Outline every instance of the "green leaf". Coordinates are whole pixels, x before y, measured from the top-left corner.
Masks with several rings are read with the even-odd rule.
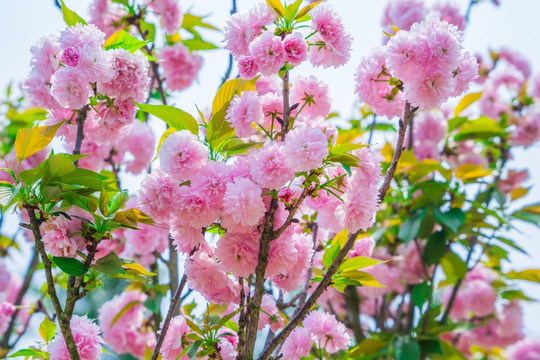
[[[295,17],[294,19],[299,21],[297,22],[301,22],[301,19],[305,16],[315,7],[320,4],[323,0],[319,0],[319,1],[306,6],[301,9]]]
[[[356,144],[347,143],[343,144],[338,144],[334,146],[330,149],[330,155],[337,155],[350,152],[364,147],[367,147],[369,145],[360,144]]]
[[[459,229],[463,224],[465,220],[465,213],[461,209],[457,208],[451,208],[448,212],[442,213],[439,208],[434,208],[433,211],[435,218],[439,221],[441,225],[445,225],[446,226],[455,233],[457,234]]]
[[[203,27],[208,29],[217,30],[218,30],[216,27],[210,24],[203,22],[204,17],[200,16],[197,16],[190,13],[187,13],[183,14],[183,20],[182,25],[181,27],[191,32],[195,32],[195,28],[198,27]]]
[[[112,252],[101,258],[91,267],[95,270],[109,275],[114,275],[119,273],[124,274],[125,272],[122,266],[122,262],[116,253]]]
[[[72,191],[68,191],[61,194],[61,195],[66,201],[72,205],[76,206],[93,214],[97,209],[98,205],[97,199],[93,197],[84,196]]]
[[[182,40],[182,43],[191,51],[211,50],[218,49],[219,47],[212,43],[206,41],[200,38],[192,38],[194,39],[190,39]]]
[[[378,260],[361,256],[357,256],[357,257],[350,258],[344,261],[340,266],[338,270],[339,271],[347,271],[356,270],[367,267],[375,265],[380,263],[384,263],[385,261]]]
[[[143,34],[145,34],[144,38],[145,38],[151,42],[154,42],[155,38],[156,27],[154,24],[145,22],[146,21],[139,20],[140,22],[140,26]]]
[[[10,355],[9,358],[22,357],[27,357],[31,356],[37,358],[42,358],[44,354],[42,352],[32,349],[22,349]]]
[[[83,19],[77,14],[68,8],[65,4],[63,0],[60,0],[63,16],[64,22],[65,20],[66,25],[70,26],[74,26],[78,23],[80,23],[84,25],[87,25],[86,21]]]
[[[461,126],[459,131],[454,137],[454,141],[461,141],[469,139],[486,139],[497,136],[502,136],[506,134],[499,122],[493,119],[483,116],[477,119],[471,120],[466,122]]]
[[[140,109],[157,117],[161,119],[166,122],[169,126],[177,130],[188,130],[195,135],[198,135],[198,130],[199,126],[195,118],[190,114],[180,109],[176,108],[172,106],[162,105],[155,105],[143,104],[135,103]]]
[[[241,306],[243,307],[240,307],[231,313],[221,318],[217,324],[219,328],[223,326],[238,313],[246,306]]]
[[[76,276],[81,276],[85,274],[85,269],[84,264],[80,261],[74,258],[62,257],[57,257],[53,256],[53,261],[61,270],[69,275]]]
[[[446,234],[442,231],[438,231],[429,236],[428,240],[423,253],[422,257],[426,264],[431,265],[438,263],[443,256],[446,250]]]
[[[338,163],[345,165],[349,167],[357,167],[361,166],[360,161],[360,159],[356,156],[352,154],[346,153],[341,153],[341,154],[329,156],[327,159],[328,161]]]
[[[350,351],[347,355],[354,359],[371,359],[384,354],[388,352],[387,342],[377,339],[368,338],[364,340],[358,345],[352,349]]]
[[[302,0],[296,0],[294,3],[290,4],[285,7],[285,16],[286,20],[290,22],[291,21],[294,19],[298,12],[298,10],[301,4],[302,4]]]
[[[348,230],[346,229],[336,235],[332,241],[331,246],[327,248],[323,256],[322,262],[326,269],[330,268],[329,267],[337,256],[337,255],[347,240],[348,236]]]
[[[464,279],[467,272],[467,265],[459,256],[452,252],[447,252],[441,260],[441,264],[446,275],[448,280],[453,280],[454,282],[458,279]]]
[[[353,271],[343,272],[340,276],[353,280],[359,284],[352,284],[357,286],[382,287],[386,287],[381,284],[376,280],[374,276],[369,273],[361,271],[355,270]]]
[[[39,332],[43,340],[47,343],[54,338],[57,326],[56,325],[56,324],[49,319],[47,315],[45,317],[39,328]]]
[[[217,112],[213,114],[207,126],[207,140],[209,144],[212,148],[218,148],[228,139],[234,135],[234,129],[226,119],[225,121],[226,107],[224,107]]]
[[[8,205],[12,200],[16,194],[17,190],[14,185],[7,183],[4,182],[0,183],[0,206],[4,207]]]
[[[220,150],[223,153],[228,157],[232,156],[246,153],[249,149],[262,147],[265,144],[262,142],[256,142],[246,143],[242,140],[237,138],[233,138],[223,144]]]
[[[282,5],[280,0],[266,0],[266,3],[281,17],[285,16],[284,15],[284,10],[283,5]]]
[[[427,208],[422,209],[417,209],[402,225],[397,236],[406,243],[408,243],[415,238],[418,234],[420,230],[422,222],[425,217],[427,213]]]
[[[132,53],[140,49],[145,46],[149,42],[138,39],[130,34],[124,30],[118,30],[109,37],[105,42],[103,46],[104,50],[118,49],[120,48],[128,51]]]
[[[151,217],[143,212],[135,208],[117,212],[112,220],[126,227],[130,228],[137,229],[137,224],[141,223],[149,225],[153,225],[155,223]]]
[[[524,291],[518,290],[508,290],[504,291],[500,294],[501,298],[511,301],[514,300],[521,300],[530,302],[534,301],[538,301],[529,297],[522,292]]]
[[[112,328],[116,322],[130,310],[139,305],[141,305],[141,302],[139,301],[131,301],[124,306],[121,311],[116,314],[112,320],[109,326],[109,328]]]
[[[122,191],[115,194],[112,199],[108,202],[107,206],[109,213],[113,213],[124,206],[124,205],[129,198],[129,195],[127,191]]]
[[[466,117],[455,117],[455,118],[448,120],[448,133],[450,133],[457,128],[467,121],[469,119]]]
[[[418,360],[420,356],[420,347],[418,343],[409,336],[399,336],[392,342],[393,352],[396,360]]]
[[[421,283],[416,285],[413,289],[411,294],[413,302],[417,307],[421,308],[424,303],[427,302],[431,294],[431,290],[430,286],[427,282],[423,282]]]
[[[187,352],[188,356],[191,360],[195,360],[196,359],[198,350],[203,341],[204,340],[198,340],[196,341],[190,345],[189,349]]]

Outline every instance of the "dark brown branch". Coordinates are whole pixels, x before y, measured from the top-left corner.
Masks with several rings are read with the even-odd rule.
[[[154,350],[152,354],[151,360],[157,360],[159,355],[160,350],[167,332],[172,318],[179,301],[181,293],[186,284],[187,280],[187,276],[184,274],[176,291],[172,299],[171,298],[171,303],[166,317]]]
[[[170,257],[167,263],[170,279],[170,284],[171,296],[176,293],[176,290],[178,286],[178,254],[174,245],[172,237],[169,236],[169,249]],[[179,315],[179,308],[175,310],[174,315]]]
[[[80,109],[76,120],[77,126],[76,140],[73,152],[73,155],[79,155],[84,137],[84,125],[89,107],[87,104]],[[77,168],[79,165],[79,161],[78,159],[74,161],[74,164]]]
[[[259,358],[259,360],[264,360],[269,359],[275,349],[285,341],[285,340],[296,327],[302,322],[318,299],[330,284],[334,275],[347,254],[353,247],[356,239],[361,231],[359,230],[354,233],[350,234],[345,244],[338,254],[319,284],[312,294],[298,313],[276,337],[272,341],[263,352]]]
[[[384,182],[379,191],[379,201],[382,203],[390,186],[392,180],[394,176],[400,158],[402,154],[404,149],[403,145],[406,132],[409,120],[410,120],[417,108],[412,108],[409,102],[406,102],[403,118],[399,120],[399,128],[398,137],[394,154],[390,165],[385,176]]]
[[[52,264],[46,253],[39,228],[41,223],[41,219],[38,220],[35,213],[36,209],[30,205],[25,204],[24,207],[27,211],[30,219],[30,226],[35,238],[35,246],[39,253],[45,270],[47,285],[47,291],[52,302],[59,322],[61,332],[63,336],[71,359],[74,360],[80,360],[80,358],[76,344],[71,330],[69,321],[66,321],[63,315],[64,313],[55,288],[54,279],[52,272]]]
[[[358,294],[357,289],[355,286],[348,285],[345,290],[345,295],[344,295],[348,309],[347,313],[349,320],[349,322],[355,336],[356,342],[358,344],[364,340],[365,336],[362,329],[359,318],[360,314],[359,303],[360,303]]]

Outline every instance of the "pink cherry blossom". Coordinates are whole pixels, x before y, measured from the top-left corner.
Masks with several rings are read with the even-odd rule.
[[[389,0],[387,3],[381,23],[385,31],[390,34],[394,33],[392,25],[401,30],[408,31],[413,24],[423,20],[427,12],[423,0]]]
[[[294,80],[293,86],[291,92],[291,101],[294,103],[298,103],[300,108],[302,108],[301,113],[308,116],[310,118],[327,117],[331,109],[331,101],[328,94],[329,90],[326,84],[317,80],[313,75],[308,77],[299,77]]]
[[[166,138],[163,142],[158,155],[160,163],[161,169],[166,173],[181,181],[190,179],[198,169],[202,167],[207,161],[209,154],[208,148],[199,141],[197,137],[187,130],[182,130],[173,133]]]
[[[261,197],[262,191],[259,186],[249,179],[245,178],[237,178],[232,182],[227,184],[226,191],[223,200],[224,210],[227,215],[231,217],[234,223],[246,226],[256,225],[265,214],[265,207]]]
[[[178,29],[181,25],[183,20],[183,15],[180,8],[178,0],[147,0],[149,6],[156,14],[160,16],[163,27],[168,35],[174,35]]]
[[[239,284],[233,282],[221,268],[220,264],[214,259],[204,252],[199,251],[194,255],[192,259],[185,263],[185,270],[190,288],[201,293],[208,301],[218,304],[229,304],[238,302],[239,290]]]
[[[131,155],[131,159],[126,159],[122,162],[126,165],[126,171],[130,172],[133,174],[138,174],[145,170],[147,170],[154,155],[155,137],[151,127],[147,124],[138,122],[134,122],[131,126],[131,133],[128,134],[121,143],[116,146],[120,152],[129,152]]]
[[[450,24],[457,26],[458,30],[464,31],[467,24],[467,21],[460,8],[457,4],[453,2],[446,1],[444,2],[439,2],[434,5],[433,11],[442,21],[446,21]]]
[[[330,353],[334,353],[340,350],[346,349],[350,342],[350,337],[344,324],[337,321],[335,316],[324,312],[320,310],[311,311],[303,322],[304,327],[310,331],[317,347],[325,348]]]
[[[51,93],[55,100],[63,107],[69,109],[78,109],[89,103],[90,96],[93,96],[93,90],[86,78],[78,69],[70,67],[62,67],[54,73],[51,79]]]
[[[99,93],[122,100],[131,99],[137,102],[143,102],[147,97],[150,84],[150,78],[148,74],[149,70],[149,64],[145,55],[141,52],[137,51],[133,54],[126,50],[122,49],[114,49],[106,52],[107,56],[110,60],[114,75],[109,81],[98,83],[97,89]]]
[[[174,90],[182,90],[190,86],[197,76],[202,64],[202,58],[198,55],[191,53],[188,48],[180,42],[170,46],[165,46],[159,54],[160,61],[164,74],[165,80],[169,89]]]
[[[516,343],[510,346],[506,351],[506,355],[508,360],[536,360],[540,359],[540,340],[527,338]]]
[[[288,133],[285,144],[286,149],[286,153],[290,162],[290,166],[296,171],[307,171],[321,167],[324,159],[329,153],[327,136],[318,128],[302,127],[297,127]]]
[[[183,349],[182,346],[183,337],[191,332],[189,327],[186,322],[183,316],[179,315],[172,318],[170,325],[164,339],[160,352],[164,360],[177,360],[175,359],[186,360],[190,357],[186,354],[180,357],[179,356]]]
[[[307,59],[308,53],[308,48],[307,43],[302,34],[298,32],[295,32],[284,37],[283,44],[286,55],[286,61],[290,63],[295,66],[297,66]]]
[[[230,272],[236,276],[246,278],[255,273],[255,268],[258,262],[260,244],[258,240],[258,233],[238,234],[228,232],[219,239],[215,252],[215,256],[220,260],[224,270]]]
[[[269,324],[270,328],[274,333],[278,331],[283,327],[284,323],[284,319],[279,313],[279,311],[276,305],[276,302],[273,296],[268,294],[265,294],[262,299],[261,308],[264,311],[260,313],[259,319],[258,330],[262,330]]]
[[[371,258],[373,255],[373,250],[375,246],[375,240],[370,236],[366,236],[356,241],[352,250],[348,253],[349,258],[357,257],[359,256]]]
[[[224,48],[228,50],[236,57],[249,55],[249,45],[258,33],[258,31],[254,30],[249,23],[248,18],[246,14],[235,13],[230,17],[225,26],[224,31],[224,40],[225,44]]]
[[[254,57],[248,56],[246,56],[239,59],[238,64],[240,78],[241,77],[249,80],[254,78],[257,74],[259,71],[258,67],[253,58]]]
[[[293,360],[299,360],[304,357],[309,355],[309,353],[313,345],[314,341],[311,337],[309,329],[301,327],[297,327],[290,335],[285,341],[281,350],[284,359]]]
[[[251,151],[248,158],[251,169],[251,176],[257,184],[264,188],[271,189],[279,189],[294,177],[294,171],[290,167],[290,163],[288,160],[288,155],[286,152],[286,148],[282,143],[274,142],[266,142],[262,149],[258,149]]]
[[[239,137],[246,137],[257,133],[257,131],[252,125],[252,123],[259,124],[262,122],[263,114],[261,104],[258,96],[255,91],[243,91],[241,96],[235,95],[231,101],[230,105],[227,110],[226,119],[235,129],[236,135]]]
[[[83,317],[74,315],[70,322],[70,326],[72,330],[73,337],[75,341],[81,360],[98,360],[102,352],[102,348],[100,344],[103,341],[100,336],[100,327],[87,317]],[[47,349],[50,354],[50,360],[68,360],[70,358],[66,344],[62,334],[58,333],[52,341],[47,345]]]
[[[266,31],[255,39],[249,46],[249,53],[253,58],[259,69],[262,74],[267,76],[277,74],[285,62],[286,54],[283,44],[279,36],[274,35],[272,31]]]
[[[77,252],[78,246],[74,238],[68,236],[70,233],[69,229],[70,227],[70,221],[63,216],[57,216],[59,217],[52,218],[40,225],[40,231],[42,235],[42,240],[47,252],[54,256],[63,257],[75,257]]]
[[[16,312],[16,308],[13,304],[6,302],[1,302],[0,305],[0,333],[4,334],[7,329],[11,319],[12,314]]]

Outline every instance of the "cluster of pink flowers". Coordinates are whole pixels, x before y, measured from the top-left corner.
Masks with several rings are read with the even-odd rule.
[[[102,352],[101,344],[103,341],[100,335],[101,332],[100,327],[87,317],[74,315],[70,322],[70,325],[77,349],[80,356],[81,360],[98,360]],[[55,337],[47,346],[47,350],[50,354],[50,360],[63,360],[70,359],[66,343],[62,335],[59,332]]]
[[[159,56],[167,86],[171,90],[182,90],[190,86],[195,79],[202,65],[202,57],[198,55],[191,53],[188,48],[179,42],[171,46],[165,46],[160,52]]]
[[[161,22],[163,27],[168,35],[172,35],[175,34],[182,24],[183,20],[183,15],[180,8],[179,0],[145,0],[151,10],[153,10],[156,14],[160,16]]]
[[[81,160],[81,166],[96,170],[107,166],[109,162],[120,163],[131,155],[134,159],[126,164],[127,170],[136,173],[141,171],[147,166],[151,158],[155,140],[153,134],[147,125],[133,123],[137,109],[133,101],[142,102],[147,98],[150,84],[148,59],[139,51],[132,53],[123,49],[104,50],[105,34],[94,25],[83,25],[79,23],[62,31],[59,37],[49,37],[41,39],[39,43],[32,48],[31,72],[24,82],[24,88],[31,104],[50,110],[48,123],[53,124],[67,120],[57,133],[65,136],[66,144],[71,150],[75,142],[75,122],[77,111],[85,107],[87,112],[84,130],[85,139],[80,152],[92,155]],[[101,100],[97,100],[93,107],[88,107],[92,99],[96,99],[99,94]],[[96,7],[101,9],[107,3],[94,3]]]
[[[392,37],[386,46],[376,50],[361,62],[356,75],[357,85],[356,91],[361,101],[373,107],[376,113],[390,117],[401,114],[399,109],[403,107],[404,98],[413,106],[428,110],[439,106],[453,96],[458,96],[468,90],[470,82],[477,77],[478,65],[474,57],[462,49],[462,34],[457,27],[430,15],[426,20],[412,24],[409,31],[400,31]],[[397,78],[400,84],[391,82],[392,78]],[[399,96],[402,89],[405,96]]]
[[[122,18],[127,15],[126,11],[122,7],[110,0],[94,0],[90,5],[89,10],[90,16],[90,20],[89,22],[95,25],[108,36],[112,35],[116,31],[123,27]]]
[[[240,77],[251,79],[259,72],[264,75],[274,75],[287,63],[296,66],[309,59],[314,66],[335,67],[340,66],[348,62],[352,38],[345,30],[337,13],[326,5],[317,7],[310,12],[312,21],[311,28],[314,33],[310,38],[308,42],[300,32],[296,31],[282,36],[276,35],[269,25],[276,20],[276,14],[268,5],[260,3],[246,14],[234,14],[228,22],[225,31],[225,48],[229,50],[238,61]]]
[[[172,318],[171,322],[161,348],[160,353],[164,360],[186,360],[190,357],[186,354],[180,357],[179,358],[180,354],[183,350],[183,337],[191,331],[185,320],[183,316],[177,316]]]
[[[282,353],[285,359],[292,360],[298,360],[305,356],[308,356],[312,347],[314,346],[319,349],[324,349],[327,353],[332,354],[347,348],[350,343],[350,336],[344,324],[339,322],[334,315],[329,314],[319,310],[310,312],[303,322],[303,327],[296,328],[283,344]]]
[[[467,22],[464,15],[461,12],[457,2],[450,1],[436,2],[431,10],[425,5],[424,0],[390,0],[387,3],[381,23],[386,34],[396,34],[393,27],[397,27],[400,30],[408,31],[414,23],[421,22],[426,16],[431,15],[439,17],[440,19],[458,27],[458,29],[463,31],[465,29]],[[388,35],[383,39],[388,42]]]
[[[431,111],[425,111],[415,114],[413,132],[413,148],[414,154],[419,161],[426,159],[440,160],[441,143],[446,137],[448,129],[448,125],[447,120],[443,112],[439,110],[435,110]]]
[[[137,290],[129,290],[115,296],[110,300],[104,303],[99,310],[98,318],[102,331],[103,338],[106,344],[118,354],[129,354],[139,359],[143,359],[146,347],[153,349],[156,341],[155,334],[152,329],[145,326],[144,302],[146,301],[147,295]],[[126,311],[117,319],[116,316],[130,304],[129,310]],[[113,319],[116,319],[116,323],[112,323]]]

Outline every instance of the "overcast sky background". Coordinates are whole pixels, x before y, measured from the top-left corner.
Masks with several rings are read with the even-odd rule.
[[[540,71],[540,42],[537,37],[540,11],[540,0],[502,0],[502,5],[497,8],[486,0],[473,8],[470,23],[465,32],[465,48],[474,53],[479,52],[487,56],[489,48],[496,50],[505,45],[522,53],[530,60],[535,75]],[[22,0],[12,1],[2,0],[1,5],[0,20],[3,48],[0,77],[0,94],[4,94],[4,90],[10,81],[17,86],[29,70],[30,48],[40,36],[59,33],[65,26],[60,12],[52,0]],[[338,69],[312,69],[310,65],[304,65],[294,70],[292,76],[314,74],[329,85],[334,109],[344,116],[353,115],[357,110],[357,104],[353,93],[354,85],[353,74],[362,57],[369,53],[373,47],[380,45],[382,36],[380,21],[386,0],[328,0],[341,15],[347,29],[354,37],[353,48],[350,63]],[[204,52],[204,64],[196,83],[177,97],[174,105],[195,114],[195,103],[202,109],[209,106],[227,66],[228,54],[223,50]],[[529,251],[530,257],[512,251],[511,258],[515,269],[540,268],[540,232],[535,226],[523,225],[520,233],[511,233],[513,237],[518,239],[521,246]],[[229,0],[181,0],[182,9],[198,15],[208,15],[207,21],[221,29],[229,15],[231,4]],[[536,145],[526,150],[513,151],[510,167],[516,169],[529,168],[530,178],[527,185],[531,186],[540,183],[540,147]],[[525,304],[525,326],[527,335],[540,338],[540,303]],[[67,5],[83,17],[88,18],[88,1],[76,0],[66,0]],[[540,202],[540,186],[536,186],[518,205]],[[540,286],[526,283],[526,295],[540,300]],[[237,0],[238,11],[245,12],[258,0]],[[24,255],[18,255],[15,264],[19,264],[21,272],[25,271],[28,260]],[[221,40],[221,33],[205,33],[207,39],[217,43]],[[135,187],[138,178],[126,178],[129,189]],[[468,0],[454,0],[465,10]],[[17,225],[8,223],[9,227]]]

